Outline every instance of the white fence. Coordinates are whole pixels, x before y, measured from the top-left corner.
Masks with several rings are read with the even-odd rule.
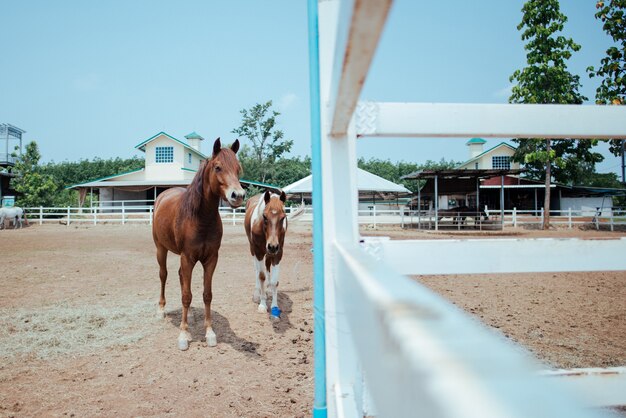
[[[389,225],[402,227],[424,229],[449,229],[464,230],[468,229],[479,230],[491,230],[509,227],[540,226],[543,221],[543,210],[505,210],[503,220],[499,210],[487,210],[483,213],[488,215],[488,219],[484,219],[484,214],[448,211],[436,217],[434,211],[399,209],[374,209],[362,209],[358,211],[358,224],[376,228]],[[153,205],[140,205],[133,201],[120,201],[111,206],[75,207],[29,207],[24,209],[29,222],[44,224],[60,223],[68,225],[75,224],[119,224],[145,223],[152,224]],[[603,211],[603,215],[589,216],[571,210],[551,211],[551,224],[571,228],[583,225],[588,225],[597,229],[607,229],[612,231],[617,227],[626,226],[626,209],[615,208]],[[234,225],[243,223],[246,211],[242,208],[233,209],[221,207],[220,212],[223,222]],[[298,213],[298,222],[313,222],[312,208],[286,207],[287,215]]]
[[[111,224],[152,223],[153,215],[153,205],[143,205],[133,204],[134,202],[126,201],[122,204],[120,200],[119,204],[107,206],[79,207],[31,207],[23,208],[30,223],[46,224],[59,223],[67,225],[76,224]],[[245,208],[232,209],[223,207],[219,209],[223,223],[228,223],[234,225],[243,223],[245,218]],[[311,221],[311,212],[306,210],[303,220]],[[299,209],[287,207],[286,211],[288,215]]]
[[[314,220],[314,290],[316,387],[313,416],[350,417],[376,416],[397,417],[574,417],[597,416],[602,412],[588,409],[583,405],[611,405],[608,401],[591,400],[571,395],[558,379],[539,376],[532,361],[448,302],[401,274],[456,274],[568,270],[583,271],[626,270],[626,239],[589,241],[575,240],[424,240],[418,241],[366,240],[360,246],[356,190],[356,137],[461,137],[626,138],[626,106],[509,105],[495,104],[357,103],[392,0],[309,0],[309,22],[311,78],[314,204],[322,205]],[[611,385],[618,397],[610,402],[626,403],[626,373],[613,380],[600,379],[600,386]],[[589,378],[581,374],[577,383],[583,388],[590,387]]]

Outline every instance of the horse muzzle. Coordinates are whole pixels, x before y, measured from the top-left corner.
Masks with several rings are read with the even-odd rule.
[[[245,195],[245,191],[242,189],[239,191],[231,190],[230,189],[228,194],[227,195],[227,200],[229,204],[232,208],[236,208],[242,205],[244,200]]]

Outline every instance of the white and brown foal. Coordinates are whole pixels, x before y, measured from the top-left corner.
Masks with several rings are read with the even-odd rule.
[[[266,279],[269,279],[269,288],[272,294],[271,309],[271,316],[279,319],[281,311],[278,307],[278,294],[277,289],[279,281],[279,264],[283,255],[284,240],[287,228],[287,220],[284,208],[286,197],[284,191],[279,195],[267,191],[263,194],[257,195],[249,199],[246,205],[245,228],[249,242],[251,254],[254,259],[256,274],[256,285],[253,295],[253,301],[259,303],[258,312],[267,313],[266,290]]]

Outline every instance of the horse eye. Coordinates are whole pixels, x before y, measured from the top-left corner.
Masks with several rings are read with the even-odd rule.
[[[222,170],[220,166],[216,166],[215,169],[216,172],[221,172],[221,170]]]

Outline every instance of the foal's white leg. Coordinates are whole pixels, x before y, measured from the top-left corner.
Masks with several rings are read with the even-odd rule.
[[[255,291],[253,298],[258,295],[258,312],[263,313],[267,313],[267,308],[265,287],[265,283],[268,279],[267,273],[265,269],[265,265],[264,260],[259,260],[254,256],[255,266],[257,279]],[[262,274],[265,280],[261,280],[261,276]]]
[[[255,256],[253,256],[253,260],[255,268],[255,275],[256,281],[252,299],[253,299],[253,302],[258,303],[260,302],[260,286],[261,288],[259,273],[260,275],[259,264],[259,263]]]
[[[277,289],[279,281],[279,271],[280,269],[278,264],[271,266],[271,271],[270,275],[271,277],[269,286],[272,293],[272,299],[271,308],[278,307],[277,298]]]

